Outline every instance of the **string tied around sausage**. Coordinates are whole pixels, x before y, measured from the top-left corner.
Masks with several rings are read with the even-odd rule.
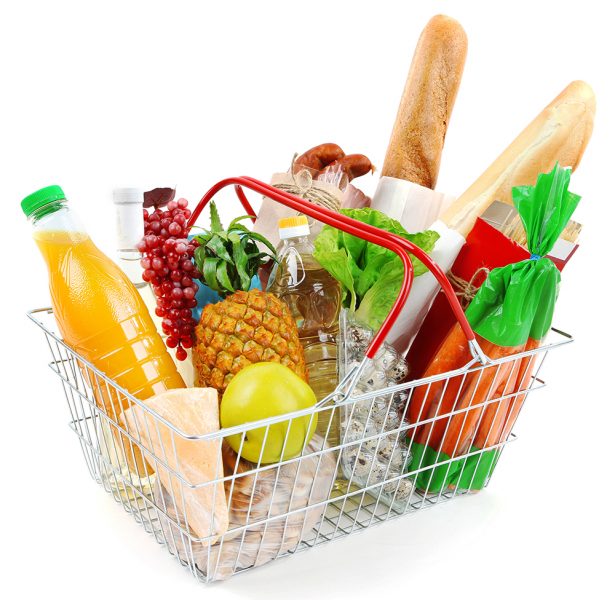
[[[271,184],[276,188],[293,194],[324,208],[337,212],[339,212],[341,205],[341,196],[336,187],[334,192],[327,189],[331,184],[314,180],[311,172],[306,168],[302,168],[295,172],[295,162],[298,156],[296,152],[292,159],[289,173],[292,178],[292,183],[286,182],[276,182]]]

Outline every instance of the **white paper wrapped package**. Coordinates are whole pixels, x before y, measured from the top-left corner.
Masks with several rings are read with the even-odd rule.
[[[428,271],[413,280],[409,297],[386,340],[390,344],[402,355],[406,353],[415,337],[439,289],[439,284],[433,275]],[[441,235],[429,257],[446,273],[450,270],[458,254],[465,242],[465,238],[439,221],[437,221],[428,227]]]
[[[406,180],[386,176],[381,178],[371,204],[371,207],[400,222],[403,227],[410,233],[414,233],[433,228],[431,226],[454,200],[453,196],[436,191]]]
[[[450,269],[465,240],[457,233],[438,220],[439,215],[448,208],[455,198],[450,195],[444,194],[406,180],[382,176],[372,202],[372,208],[376,209],[396,220],[410,233],[415,233],[429,229],[437,231],[441,236],[429,256],[446,272]],[[431,273],[427,272],[413,280],[410,296],[386,340],[390,344],[401,354],[406,353],[418,331],[439,289],[439,284]]]

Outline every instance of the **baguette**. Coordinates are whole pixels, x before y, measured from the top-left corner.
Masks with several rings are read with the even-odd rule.
[[[441,220],[464,237],[470,232],[479,216],[496,200],[512,204],[511,191],[514,186],[535,184],[538,174],[551,171],[556,162],[576,170],[592,133],[595,110],[595,96],[590,86],[582,81],[574,81],[565,88],[517,137],[492,164],[442,215]]]
[[[467,37],[462,27],[455,19],[442,15],[437,15],[430,20],[421,34],[414,54],[394,125],[382,171],[383,176],[404,179],[431,189],[435,188],[445,136],[463,71],[467,50]]]

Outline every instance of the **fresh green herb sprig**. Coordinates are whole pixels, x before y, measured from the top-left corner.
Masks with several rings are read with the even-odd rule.
[[[209,287],[223,297],[238,290],[249,291],[252,279],[257,273],[260,266],[271,260],[277,261],[275,248],[265,237],[248,229],[241,221],[249,219],[249,215],[240,216],[232,220],[229,227],[225,230],[214,202],[210,202],[210,229],[201,234],[194,236],[199,244],[195,250],[194,259],[197,267],[202,275],[202,281]],[[257,241],[264,245],[267,251],[260,251]]]

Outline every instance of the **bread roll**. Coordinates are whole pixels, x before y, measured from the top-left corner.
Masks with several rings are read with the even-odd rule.
[[[561,165],[575,169],[579,163],[592,133],[595,109],[595,96],[590,86],[582,81],[574,81],[565,88],[520,134],[495,161],[446,211],[441,218],[448,226],[466,237],[473,227],[478,217],[496,200],[511,203],[511,190],[514,186],[535,184],[538,174],[550,171],[557,160]]]
[[[383,167],[381,175],[410,181],[431,189],[435,188],[445,136],[463,71],[467,50],[467,37],[462,27],[455,19],[442,15],[436,15],[428,22],[419,39],[409,71]]]
[[[208,542],[212,544],[227,531],[229,522],[226,497],[223,480],[223,465],[221,452],[222,438],[210,440],[188,439],[179,435],[136,404],[123,413],[121,417],[131,435],[137,439],[150,452],[144,452],[146,459],[156,472],[160,482],[184,519],[197,536],[205,538],[212,536]],[[145,401],[145,405],[188,436],[199,436],[219,430],[219,414],[217,391],[210,388],[187,388],[166,391]]]

